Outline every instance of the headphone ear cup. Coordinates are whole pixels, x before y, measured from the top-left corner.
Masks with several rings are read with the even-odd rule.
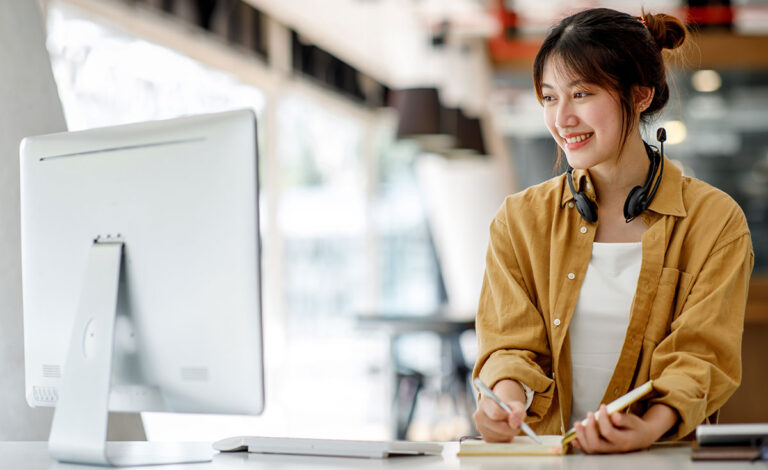
[[[591,223],[596,222],[598,218],[597,207],[595,203],[586,196],[583,192],[579,191],[577,192],[574,187],[572,174],[573,168],[569,167],[566,176],[570,191],[574,198],[577,210],[584,220]]]
[[[624,210],[624,215],[627,222],[631,221],[645,210],[646,200],[646,195],[641,186],[635,186],[630,192],[625,201]]]
[[[598,217],[597,209],[596,204],[583,193],[582,192],[578,192],[574,194],[574,198],[576,205],[577,210],[584,220],[588,222],[593,223],[597,221]]]

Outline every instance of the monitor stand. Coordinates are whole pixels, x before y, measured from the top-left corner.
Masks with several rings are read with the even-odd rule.
[[[90,250],[81,296],[73,327],[58,401],[49,438],[49,452],[54,459],[63,462],[113,466],[126,466],[200,462],[211,461],[214,450],[209,445],[141,442],[125,443],[107,443],[107,434],[115,326],[117,311],[118,291],[124,243],[121,239],[102,239],[96,238]]]

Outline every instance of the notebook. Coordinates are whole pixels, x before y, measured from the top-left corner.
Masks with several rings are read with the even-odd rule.
[[[538,444],[526,435],[517,436],[511,443],[489,443],[477,438],[464,439],[460,441],[459,456],[482,455],[490,456],[507,455],[561,455],[567,452],[569,443],[576,437],[575,429],[572,428],[562,436],[556,435],[543,435],[537,436],[542,440],[542,444]],[[653,382],[649,381],[613,401],[606,406],[609,415],[625,409],[653,390]]]
[[[463,439],[460,443],[460,449],[457,455],[462,456],[505,456],[509,455],[524,456],[553,455],[562,455],[566,453],[569,444],[562,444],[562,436],[556,435],[538,435],[543,444],[536,443],[529,436],[521,435],[514,438],[513,442],[507,443],[490,443],[478,438]]]

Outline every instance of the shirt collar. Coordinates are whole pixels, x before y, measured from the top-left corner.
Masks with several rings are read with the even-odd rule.
[[[687,216],[683,201],[682,188],[683,177],[681,168],[665,157],[664,160],[664,169],[661,182],[658,190],[648,209],[660,214],[681,217]]]
[[[596,198],[594,190],[589,173],[586,169],[574,169],[572,173],[574,187],[577,192],[583,190],[590,199],[594,201]],[[564,175],[563,179],[564,183],[561,202],[561,206],[563,206],[567,203],[573,201],[574,197],[569,187],[567,180],[567,175]]]
[[[648,209],[659,214],[683,217],[687,215],[683,202],[682,191],[682,173],[681,169],[665,157],[662,179],[655,196]],[[594,186],[592,185],[588,170],[584,169],[574,169],[573,174],[573,183],[577,191],[583,190],[591,200],[595,200]],[[574,199],[564,175],[561,206],[570,202]]]

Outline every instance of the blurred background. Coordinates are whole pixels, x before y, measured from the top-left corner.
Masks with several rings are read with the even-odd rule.
[[[671,13],[686,21],[694,32],[688,48],[668,57],[671,100],[662,115],[644,131],[651,137],[659,124],[668,128],[667,154],[686,172],[725,190],[742,206],[750,225],[756,258],[745,331],[743,386],[723,410],[723,422],[768,421],[768,380],[763,362],[768,351],[768,1],[463,0],[42,0],[46,44],[67,125],[72,130],[246,107],[254,108],[259,120],[267,388],[267,412],[256,418],[143,413],[145,437],[154,440],[209,440],[238,434],[369,439],[447,440],[473,432],[470,415],[475,401],[466,381],[476,350],[472,323],[483,272],[488,223],[506,195],[555,176],[555,146],[544,125],[531,83],[532,60],[548,29],[561,18],[583,7],[607,6],[639,15],[641,10]]]

